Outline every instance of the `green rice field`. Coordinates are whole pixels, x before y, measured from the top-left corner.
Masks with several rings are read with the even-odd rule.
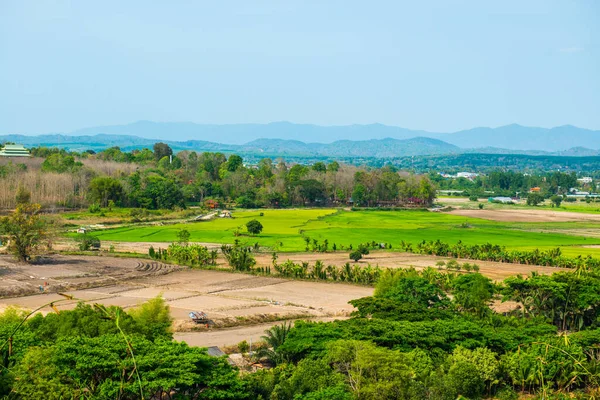
[[[505,246],[510,249],[545,249],[561,247],[565,255],[591,254],[600,257],[600,248],[581,247],[600,244],[600,238],[588,237],[577,235],[577,229],[593,230],[600,227],[600,223],[560,222],[500,222],[427,211],[346,211],[331,209],[288,209],[284,210],[234,211],[233,218],[217,218],[211,221],[158,225],[132,225],[100,231],[93,233],[102,240],[134,242],[172,242],[177,240],[177,233],[184,228],[191,233],[190,241],[213,243],[233,243],[236,238],[243,243],[253,244],[257,243],[283,252],[303,251],[305,247],[304,236],[320,240],[327,239],[330,245],[356,245],[366,241],[387,242],[397,247],[402,240],[415,243],[425,240],[438,240],[454,243],[460,240],[468,244],[491,243]],[[265,228],[260,235],[235,237],[234,232],[239,226],[245,232],[245,224],[252,219],[258,219]]]

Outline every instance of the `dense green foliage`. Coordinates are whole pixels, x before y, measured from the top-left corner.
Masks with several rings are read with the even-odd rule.
[[[203,349],[190,347],[183,343],[173,342],[170,331],[171,321],[168,308],[162,299],[157,298],[128,313],[116,307],[106,308],[80,304],[73,310],[43,316],[38,314],[21,324],[25,314],[11,309],[0,315],[0,349],[3,361],[0,376],[0,395],[25,399],[41,398],[48,399],[79,398],[93,399],[116,398],[124,399],[157,398],[175,392],[183,398],[206,399],[242,399],[249,398],[236,372],[222,359],[209,357]]]
[[[458,275],[446,282],[442,273],[431,271],[419,273],[414,270],[388,272],[379,279],[374,296],[352,301],[358,310],[352,319],[326,323],[298,322],[272,350],[267,359],[278,359],[276,368],[249,376],[247,380],[255,392],[266,399],[318,398],[395,399],[438,399],[516,398],[518,392],[535,394],[547,399],[553,393],[569,393],[575,398],[589,398],[598,393],[600,373],[597,361],[597,349],[600,344],[598,325],[600,295],[595,286],[600,279],[595,273],[562,273],[544,277],[546,285],[538,284],[539,276],[520,280],[529,283],[530,291],[524,295],[511,289],[515,284],[510,280],[498,287],[479,274]],[[505,299],[517,301],[525,296],[542,296],[547,286],[560,285],[565,279],[569,281],[568,290],[572,299],[587,299],[572,308],[589,311],[590,315],[577,329],[582,329],[579,333],[557,332],[562,327],[546,316],[517,310],[506,315],[497,314],[489,306],[496,289],[504,292]],[[301,374],[314,378],[309,385],[300,379]],[[570,302],[563,298],[563,304],[554,304],[558,309]]]

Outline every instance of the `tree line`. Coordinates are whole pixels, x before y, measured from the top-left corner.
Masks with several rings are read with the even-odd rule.
[[[328,163],[316,162],[312,165],[290,164],[281,159],[262,158],[256,165],[247,165],[239,155],[219,153],[184,151],[174,154],[172,149],[164,143],[156,143],[152,149],[134,150],[127,152],[115,147],[97,153],[90,151],[79,153],[51,148],[33,148],[30,153],[36,158],[17,164],[8,163],[0,173],[0,180],[4,180],[14,192],[21,182],[32,194],[32,200],[46,206],[80,207],[95,204],[106,208],[110,202],[118,206],[136,207],[148,209],[170,209],[210,201],[211,206],[229,204],[244,208],[267,207],[350,205],[366,207],[389,206],[429,206],[436,196],[436,187],[427,176],[410,174],[391,166],[377,168],[346,165],[333,161]],[[28,173],[42,180],[51,177],[64,177],[69,184],[57,184],[61,191],[49,201],[39,190],[39,182],[20,179]],[[3,202],[7,208],[15,204],[8,197]]]

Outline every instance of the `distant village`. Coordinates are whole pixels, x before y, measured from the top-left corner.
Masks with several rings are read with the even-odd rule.
[[[566,194],[566,198],[578,199],[593,198],[600,198],[600,194],[595,191],[592,191],[592,187],[597,190],[600,186],[600,181],[595,183],[592,177],[587,176],[576,179],[580,187],[573,187],[569,188]],[[456,179],[463,178],[473,182],[477,177],[485,175],[479,173],[462,171],[455,174],[439,173],[439,175],[446,179]],[[510,204],[520,200],[520,193],[516,193],[516,197],[499,196],[491,197],[487,200],[491,202]],[[455,190],[439,190],[439,194],[448,195],[458,192]],[[531,187],[528,193],[539,193],[542,189],[539,187]],[[525,174],[523,175],[527,176],[530,174]]]

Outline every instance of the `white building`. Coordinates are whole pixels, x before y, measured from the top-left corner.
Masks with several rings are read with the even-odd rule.
[[[578,182],[584,184],[591,184],[592,182],[592,178],[590,177],[582,177],[577,179]]]
[[[477,173],[467,172],[458,172],[456,175],[457,178],[465,178],[471,180],[475,179],[478,175]]]

